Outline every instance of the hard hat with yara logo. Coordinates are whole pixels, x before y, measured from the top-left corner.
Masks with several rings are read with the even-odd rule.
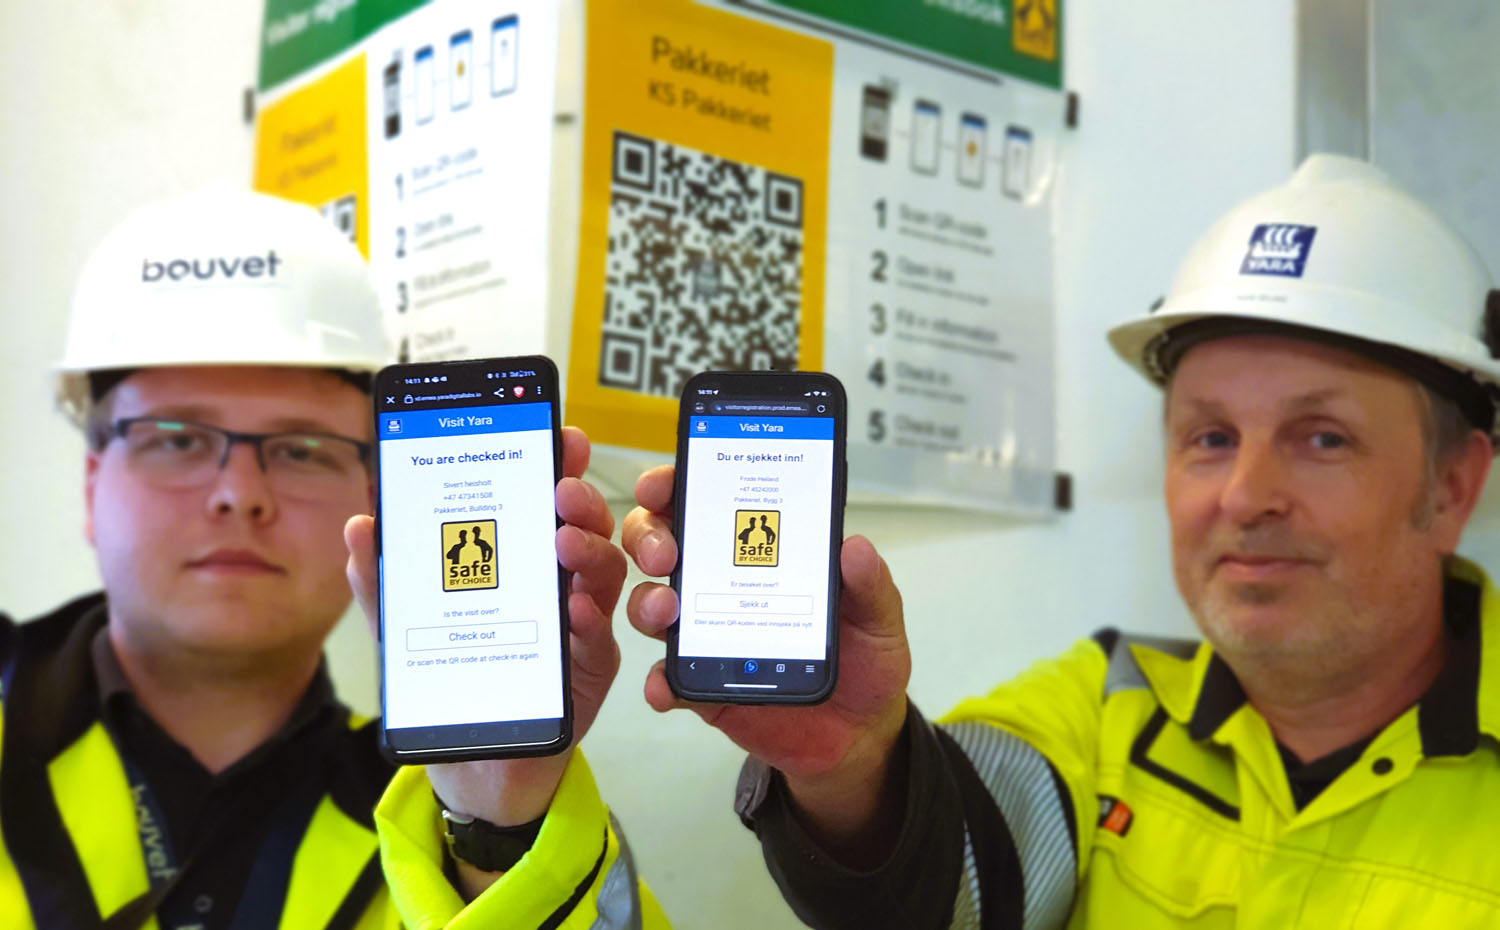
[[[1500,292],[1492,291],[1489,273],[1472,248],[1431,210],[1366,162],[1322,153],[1306,159],[1287,184],[1250,198],[1224,215],[1192,246],[1165,298],[1146,315],[1115,327],[1107,334],[1115,352],[1157,384],[1165,384],[1184,351],[1201,341],[1241,333],[1280,333],[1338,345],[1404,372],[1456,402],[1474,425],[1495,437],[1500,388]]]
[[[359,373],[372,372],[391,361],[378,301],[360,252],[313,208],[223,184],[137,210],[106,236],[87,261],[76,286],[64,355],[56,367],[58,404],[77,422],[83,423],[91,402],[90,373],[153,367],[196,365],[265,365],[341,369]]]

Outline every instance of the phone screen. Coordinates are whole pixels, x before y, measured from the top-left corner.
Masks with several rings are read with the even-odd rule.
[[[938,105],[930,101],[920,99],[914,102],[913,115],[911,162],[912,170],[918,173],[932,175],[937,173],[939,157],[941,109]]]
[[[414,55],[417,123],[421,124],[430,121],[434,115],[434,55],[432,47],[428,45],[421,48]]]
[[[472,32],[466,29],[451,36],[449,51],[449,69],[450,109],[457,110],[464,108],[470,103],[472,91]]]
[[[499,96],[514,91],[517,83],[519,25],[517,16],[510,15],[493,20],[491,30],[491,96]]]
[[[961,114],[957,171],[958,180],[964,184],[977,187],[983,185],[984,167],[986,156],[986,122],[983,117],[968,112]]]
[[[831,693],[835,677],[834,654],[844,491],[845,392],[834,377],[815,373],[708,373],[691,378],[684,391],[679,427],[677,518],[681,557],[674,583],[680,597],[680,617],[669,639],[669,679],[679,694],[692,699],[749,702],[816,702]]]
[[[564,748],[570,736],[563,574],[556,560],[554,489],[560,473],[560,421],[555,368],[542,357],[391,366],[376,378],[377,478],[377,541],[379,556],[383,723],[386,747],[401,762],[556,752]]]

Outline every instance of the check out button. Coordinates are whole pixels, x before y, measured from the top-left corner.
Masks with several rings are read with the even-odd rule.
[[[535,621],[516,621],[502,623],[414,628],[407,630],[406,643],[408,651],[483,647],[488,646],[537,643],[537,625]]]

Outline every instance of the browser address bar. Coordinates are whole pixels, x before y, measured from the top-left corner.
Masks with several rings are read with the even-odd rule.
[[[810,407],[807,402],[756,401],[752,402],[736,401],[725,401],[714,404],[715,411],[752,413],[802,412],[807,412]]]

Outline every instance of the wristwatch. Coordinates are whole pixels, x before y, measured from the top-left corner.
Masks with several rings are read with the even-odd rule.
[[[545,815],[527,823],[502,827],[469,815],[453,812],[439,797],[438,801],[445,826],[445,839],[450,855],[483,871],[498,872],[512,868],[532,847],[545,819]]]

